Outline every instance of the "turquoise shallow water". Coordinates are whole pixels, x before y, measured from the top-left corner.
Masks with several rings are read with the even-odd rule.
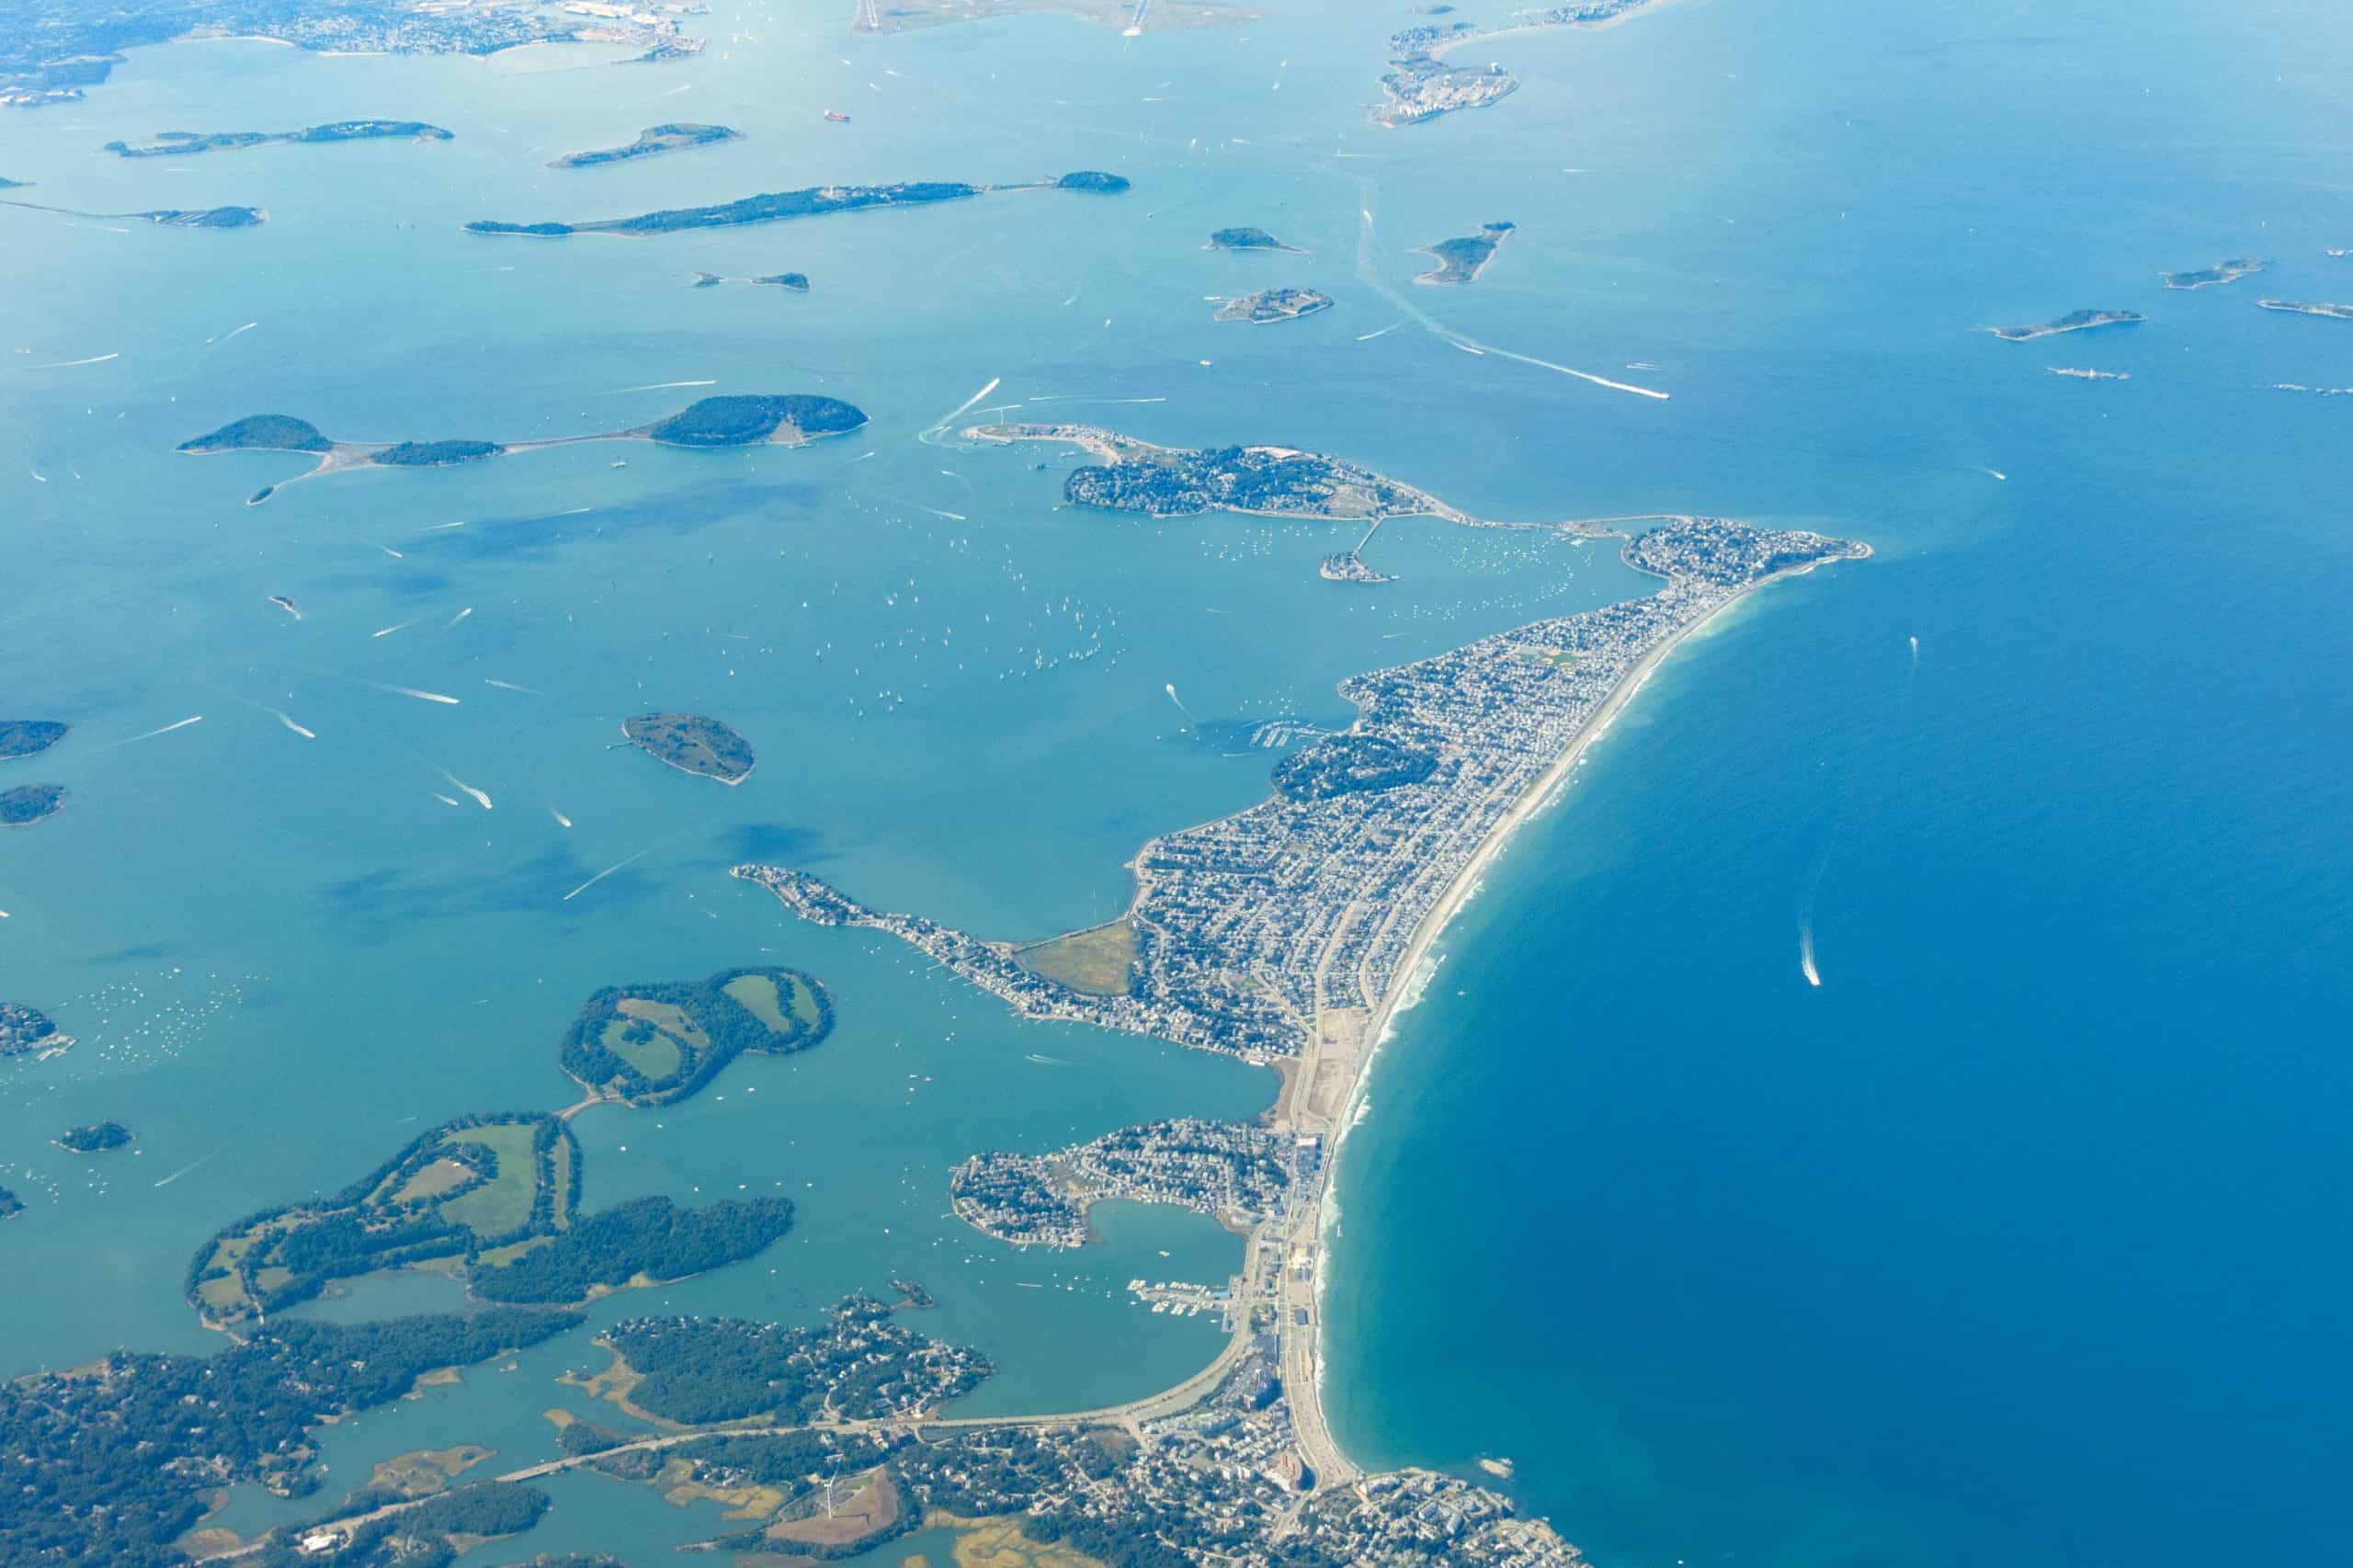
[[[722,870],[747,855],[811,864],[868,900],[1027,938],[1115,913],[1137,841],[1255,800],[1267,762],[1186,742],[1183,715],[1339,718],[1338,677],[1639,588],[1616,564],[1553,541],[1396,525],[1371,553],[1404,582],[1356,595],[1312,577],[1343,533],[1228,518],[1143,527],[1063,513],[1034,454],[934,448],[915,437],[974,392],[1177,442],[1281,439],[1366,459],[1485,516],[1527,518],[1687,509],[1798,521],[1870,539],[1876,560],[1771,590],[1678,654],[1491,878],[1380,1067],[1346,1165],[1331,1298],[1335,1417],[1373,1461],[1518,1460],[1520,1494],[1605,1563],[2286,1561],[2325,1554],[2349,1368],[2319,1304],[2342,1293],[2345,1071],[2325,1045],[2346,1005],[2344,401],[2268,392],[2270,381],[2353,385],[2353,330],[2254,310],[2254,293],[2345,298],[2347,25],[2290,7],[1910,7],[1689,0],[1606,34],[1498,44],[1527,85],[1501,108],[1390,135],[1359,125],[1388,17],[1302,4],[1242,30],[1122,40],[1051,17],[854,41],[830,7],[722,8],[702,61],[641,73],[550,50],[491,61],[320,60],[248,43],[144,51],[85,104],[0,124],[0,172],[88,210],[257,201],[270,225],[211,236],[3,213],[0,691],[81,726],[40,768],[74,790],[65,814],[0,843],[0,993],[50,1007],[82,1047],[0,1072],[0,1178],[31,1204],[4,1238],[33,1278],[1,1314],[10,1369],[208,1342],[178,1299],[188,1254],[228,1218],[348,1180],[433,1119],[568,1100],[553,1046],[590,990],[774,958],[833,986],[842,1026],[816,1053],[740,1064],[688,1107],[585,1118],[588,1199],[789,1189],[803,1223],[760,1260],[598,1307],[792,1313],[911,1271],[943,1299],[926,1325],[986,1345],[1002,1368],[975,1410],[1114,1400],[1181,1378],[1215,1342],[1120,1298],[1134,1275],[1218,1278],[1239,1249],[1204,1220],[1113,1210],[1098,1251],[1017,1259],[941,1217],[946,1171],[972,1148],[1051,1145],[1157,1113],[1252,1114],[1272,1080],[1144,1041],[1021,1025],[889,946],[799,925]],[[640,423],[707,391],[827,391],[870,409],[870,430],[799,453],[576,446],[445,473],[337,475],[243,504],[295,462],[170,453],[222,419],[278,408],[356,437],[560,435]],[[456,232],[467,218],[596,217],[835,179],[1021,178],[1093,165],[1137,179],[1115,202],[1047,194],[655,241],[490,242]],[[332,1435],[337,1478],[402,1449],[470,1439],[537,1458],[581,1346],[564,1341]],[[300,124],[367,112],[437,120],[459,139],[121,164],[94,151],[113,135]],[[754,780],[726,791],[607,749],[622,715],[655,704],[719,711],[761,748]],[[481,1561],[590,1542],[650,1554],[710,1528],[638,1492],[571,1481],[542,1530]],[[554,174],[545,160],[681,116],[741,125],[745,142],[610,170]],[[1506,217],[1522,232],[1475,290],[1412,290],[1410,246]],[[1279,280],[1324,288],[1338,308],[1291,328],[1212,328],[1207,296]],[[1672,390],[1656,404],[1397,329],[1403,299],[1483,342]],[[2010,347],[1964,330],[2093,306],[2147,310],[2143,327]],[[140,1130],[137,1156],[70,1165],[44,1140],[102,1115]],[[2154,274],[2249,253],[2279,265],[2234,288],[2167,293]],[[1259,222],[1311,256],[1210,256],[1199,234]],[[808,271],[812,294],[687,287],[692,272]],[[440,1304],[429,1280],[322,1305],[351,1313]],[[2046,376],[2051,363],[2131,371],[2097,386]],[[1808,909],[1824,985],[1798,972]]]

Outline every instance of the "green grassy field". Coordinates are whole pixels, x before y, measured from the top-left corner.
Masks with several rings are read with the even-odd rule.
[[[491,1181],[442,1205],[439,1212],[451,1221],[466,1225],[481,1237],[504,1235],[522,1227],[530,1218],[536,1187],[536,1162],[531,1152],[534,1129],[529,1123],[470,1128],[452,1135],[451,1142],[476,1142],[491,1149],[497,1162],[496,1175]]]
[[[1040,977],[1091,994],[1114,995],[1127,993],[1136,955],[1134,929],[1124,918],[1106,925],[1044,941],[1019,950],[1015,956],[1021,966]]]

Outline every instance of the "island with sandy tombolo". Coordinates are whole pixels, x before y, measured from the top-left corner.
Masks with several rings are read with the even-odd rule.
[[[717,288],[723,285],[740,285],[779,288],[791,292],[808,293],[811,284],[806,274],[795,270],[778,274],[754,277],[739,277],[700,272],[696,275],[692,287],[699,289]]]
[[[87,1155],[113,1152],[131,1145],[136,1140],[130,1128],[119,1121],[109,1119],[73,1128],[53,1140],[57,1146],[74,1153]]]
[[[0,826],[28,826],[44,820],[62,810],[67,792],[63,785],[51,781],[17,786],[0,791]]]
[[[754,196],[722,204],[658,210],[626,218],[570,222],[546,221],[524,223],[478,219],[464,225],[466,232],[478,234],[548,238],[602,233],[639,237],[710,228],[733,227],[873,209],[926,206],[999,192],[1058,189],[1103,193],[1124,191],[1130,184],[1122,176],[1083,170],[1053,179],[999,185],[937,181],[855,186],[829,185]]]
[[[1041,947],[985,940],[923,916],[876,911],[806,870],[753,862],[733,869],[808,921],[889,934],[1030,1018],[1084,1022],[1281,1068],[1282,1088],[1261,1137],[1244,1124],[1170,1123],[1141,1128],[1053,1155],[974,1154],[951,1179],[951,1205],[970,1222],[1012,1240],[1066,1246],[1085,1240],[1085,1204],[1112,1194],[1209,1208],[1249,1233],[1229,1315],[1237,1360],[1263,1375],[1321,1494],[1360,1475],[1324,1426],[1318,1376],[1319,1289],[1328,1174],[1358,1109],[1365,1066],[1437,937],[1515,828],[1553,792],[1589,745],[1681,640],[1759,587],[1870,553],[1866,546],[1813,533],[1677,516],[1625,539],[1624,562],[1662,582],[1649,597],[1531,624],[1340,684],[1358,717],[1345,733],[1323,735],[1275,766],[1265,800],[1229,817],[1148,839],[1130,863],[1134,890],[1122,917],[1078,935],[1117,963],[1040,962]],[[1151,448],[1109,468],[1165,466]],[[1215,470],[1226,454],[1181,454]]]
[[[161,133],[149,142],[134,146],[119,140],[107,142],[102,150],[127,159],[188,155],[249,148],[272,143],[313,144],[395,138],[421,142],[450,141],[454,134],[446,129],[415,120],[357,119],[332,122],[290,131],[199,133],[175,131]]]
[[[2353,304],[2292,301],[2284,300],[2266,299],[2256,302],[2265,310],[2340,320],[2353,320]]]
[[[2146,318],[2137,311],[2087,310],[2075,311],[2049,322],[2037,324],[1986,327],[1980,330],[2005,341],[2023,342],[2060,334],[2142,323]]]
[[[57,744],[69,733],[69,726],[63,722],[37,720],[0,720],[0,762],[39,755]]]
[[[267,209],[248,206],[224,206],[204,209],[158,209],[122,212],[96,212],[8,199],[0,201],[1,205],[76,218],[144,222],[161,227],[219,230],[238,229],[260,225],[269,219]]]
[[[1477,234],[1443,240],[1416,249],[1415,254],[1428,256],[1438,264],[1435,268],[1415,278],[1417,284],[1438,286],[1462,286],[1475,281],[1485,271],[1517,227],[1510,221],[1483,223]]]
[[[738,785],[752,774],[756,761],[754,750],[742,735],[719,720],[695,713],[656,711],[633,715],[621,726],[627,742],[674,768],[730,785]]]
[[[2162,282],[2168,289],[2188,290],[2231,283],[2242,278],[2262,272],[2269,265],[2266,261],[2251,258],[2233,258],[2203,268],[2162,274]]]
[[[1335,301],[1328,296],[1311,289],[1283,287],[1261,290],[1226,301],[1215,312],[1212,319],[1218,322],[1245,322],[1255,324],[1267,324],[1295,320],[1332,308]]]
[[[1291,254],[1309,254],[1301,248],[1284,242],[1264,229],[1248,226],[1233,226],[1213,230],[1202,248],[1213,250],[1275,252]]]
[[[634,141],[622,146],[570,153],[549,163],[548,168],[571,169],[606,165],[742,139],[743,132],[727,126],[689,122],[670,122],[642,130]]]
[[[1427,493],[1343,460],[1286,447],[1256,446],[1194,449],[1162,447],[1097,427],[1074,425],[1017,423],[972,426],[962,432],[967,438],[999,444],[1031,442],[1071,446],[1096,459],[1096,464],[1074,469],[1065,477],[1063,498],[1073,504],[1163,517],[1186,517],[1218,511],[1282,517],[1376,521],[1395,517],[1427,516],[1459,523],[1473,519]]]
[[[179,452],[202,456],[241,451],[287,452],[315,457],[318,461],[301,478],[365,467],[406,468],[446,467],[529,450],[598,441],[643,440],[683,448],[724,448],[770,443],[794,446],[855,430],[868,422],[864,412],[852,403],[816,394],[734,394],[707,397],[662,420],[625,429],[507,443],[472,439],[358,443],[331,439],[307,420],[287,415],[252,415],[180,444]],[[267,499],[280,485],[273,483],[249,498],[253,505]]]

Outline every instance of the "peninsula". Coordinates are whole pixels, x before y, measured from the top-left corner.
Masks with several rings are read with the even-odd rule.
[[[2125,381],[2130,379],[2130,373],[2101,370],[2096,369],[2052,366],[2046,368],[2049,374],[2061,377],[2091,381]]]
[[[1428,256],[1438,264],[1434,269],[1420,275],[1414,279],[1418,285],[1458,286],[1473,283],[1486,269],[1517,226],[1508,221],[1484,223],[1477,234],[1444,240],[1425,247],[1416,247],[1415,254]]]
[[[2047,323],[2027,325],[1988,327],[1979,329],[2005,341],[2021,342],[2061,334],[2143,322],[2146,318],[2139,312],[2130,311],[2078,310]]]
[[[14,787],[0,792],[0,826],[27,826],[42,821],[62,810],[68,792],[63,785],[51,782],[42,782]]]
[[[1304,255],[1309,253],[1299,247],[1287,244],[1264,229],[1245,226],[1221,228],[1212,232],[1204,245],[1204,249],[1273,252]]]
[[[2267,310],[2341,320],[2353,320],[2353,304],[2306,302],[2266,299],[2256,301],[2260,307]]]
[[[1279,764],[1268,798],[1232,816],[1146,841],[1131,864],[1136,889],[1123,921],[1132,940],[1133,975],[1119,993],[1079,989],[1036,971],[1013,945],[979,938],[921,916],[874,911],[811,874],[785,867],[747,863],[733,869],[808,920],[893,935],[1031,1019],[1081,1021],[1279,1067],[1284,1085],[1269,1123],[1287,1178],[1253,1187],[1236,1211],[1264,1202],[1229,1309],[1239,1346],[1255,1346],[1284,1410],[1285,1451],[1319,1490],[1358,1477],[1323,1422],[1318,1341],[1326,1170],[1354,1116],[1363,1072],[1392,1014],[1425,968],[1431,944],[1513,829],[1556,792],[1587,746],[1683,637],[1760,585],[1869,553],[1867,547],[1811,533],[1675,517],[1626,540],[1625,562],[1664,581],[1651,596],[1498,634],[1426,660],[1351,678],[1339,688],[1359,715],[1347,733],[1318,739]],[[1072,1240],[1070,1180],[1002,1155],[964,1166],[961,1212],[1012,1232],[1036,1222],[1040,1239]],[[1222,1177],[1153,1156],[1124,1179],[1224,1204]]]
[[[632,142],[620,147],[570,153],[549,163],[548,168],[573,169],[609,165],[741,139],[744,133],[727,126],[685,122],[670,122],[642,130]]]
[[[150,142],[135,146],[119,140],[105,142],[103,150],[125,158],[153,158],[238,150],[272,143],[309,144],[398,138],[420,142],[450,141],[454,134],[446,129],[415,120],[358,119],[332,122],[290,131],[199,133],[175,131],[161,133]]]
[[[638,237],[702,229],[741,226],[879,208],[925,206],[999,192],[1053,189],[1111,192],[1125,190],[1129,183],[1123,176],[1085,170],[1054,179],[1006,185],[978,185],[957,182],[917,182],[861,186],[829,185],[749,197],[723,204],[659,210],[627,218],[569,222],[545,221],[528,223],[482,220],[464,224],[466,232],[478,234],[551,238],[606,233]]]
[[[2234,258],[2196,270],[2165,273],[2161,276],[2165,286],[2170,289],[2192,290],[2211,285],[2228,284],[2241,278],[2261,272],[2269,265],[2267,261],[2251,258]]]
[[[1329,297],[1313,290],[1285,287],[1262,290],[1226,301],[1212,316],[1217,323],[1240,321],[1258,324],[1290,321],[1332,308],[1334,302]]]
[[[69,733],[69,725],[62,722],[29,720],[0,720],[0,762],[38,755],[58,743]]]
[[[255,226],[267,222],[269,215],[265,208],[242,206],[227,206],[196,210],[162,209],[114,213],[90,212],[17,200],[0,200],[0,205],[93,220],[139,221],[165,227],[208,229],[233,229]]]
[[[40,1010],[21,1004],[0,1002],[0,1058],[32,1051],[48,1052],[69,1048],[74,1038],[59,1031],[52,1019]]]
[[[606,42],[638,49],[641,61],[699,51],[702,40],[680,34],[676,14],[702,7],[682,4],[639,7],[583,6],[567,13],[515,0],[483,0],[463,5],[417,5],[409,0],[274,0],[228,6],[174,0],[131,0],[97,6],[69,0],[28,0],[13,7],[0,29],[0,106],[32,108],[79,101],[86,88],[104,84],[130,49],[198,37],[261,39],[326,54],[463,54],[483,59],[513,48],[556,42]]]
[[[1496,62],[1481,70],[1447,66],[1442,58],[1456,50],[1520,34],[1559,28],[1597,29],[1616,24],[1661,0],[1576,0],[1573,3],[1518,14],[1510,25],[1484,29],[1468,22],[1424,23],[1392,33],[1388,40],[1391,66],[1381,81],[1385,101],[1370,109],[1370,121],[1386,129],[1422,123],[1450,112],[1492,106],[1517,89],[1519,82]],[[1427,13],[1440,16],[1451,7],[1433,6]]]
[[[857,429],[868,421],[864,412],[852,403],[816,394],[739,394],[708,397],[665,419],[626,429],[505,443],[475,439],[356,443],[330,438],[307,420],[286,415],[251,415],[181,444],[179,452],[204,455],[238,451],[280,451],[314,457],[318,460],[301,478],[366,467],[418,468],[441,467],[547,448],[610,440],[642,440],[685,448],[722,448],[770,443],[795,446]],[[272,483],[250,498],[249,505],[267,500],[280,485]]]
[[[135,1140],[130,1129],[119,1121],[105,1120],[97,1123],[74,1127],[54,1141],[59,1147],[74,1153],[86,1155],[115,1151],[131,1145]]]

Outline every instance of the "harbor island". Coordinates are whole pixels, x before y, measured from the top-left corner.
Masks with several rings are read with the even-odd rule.
[[[662,420],[624,429],[506,443],[472,439],[356,443],[330,438],[310,422],[292,415],[267,414],[246,416],[182,443],[176,450],[191,455],[214,455],[236,451],[271,451],[313,456],[317,461],[299,479],[366,467],[413,468],[443,467],[547,448],[613,440],[646,440],[675,447],[718,448],[773,444],[794,446],[855,430],[868,422],[864,411],[842,400],[813,394],[739,394],[707,397]],[[268,485],[250,498],[250,505],[267,500],[284,482]]]
[[[584,234],[614,234],[639,237],[703,229],[742,226],[873,209],[925,206],[1002,192],[1057,189],[1102,193],[1124,192],[1130,184],[1123,176],[1097,171],[1078,171],[1052,179],[997,185],[932,181],[857,186],[830,185],[752,196],[726,203],[657,210],[626,218],[570,222],[548,221],[527,222],[479,220],[464,224],[465,232],[482,235],[560,238]]]
[[[133,145],[119,140],[106,142],[103,150],[123,158],[151,158],[239,150],[273,143],[313,144],[392,139],[421,142],[451,141],[454,133],[440,127],[414,120],[357,119],[332,122],[290,131],[198,133],[176,131],[160,133],[147,143]]]
[[[2057,335],[2141,323],[2146,318],[2138,312],[2086,309],[2073,312],[2046,323],[2020,325],[1985,327],[1979,330],[2007,342],[2023,342]]]
[[[550,162],[548,168],[574,169],[606,165],[741,139],[743,133],[728,126],[688,122],[671,122],[646,128],[631,142],[621,146],[570,153]]]

